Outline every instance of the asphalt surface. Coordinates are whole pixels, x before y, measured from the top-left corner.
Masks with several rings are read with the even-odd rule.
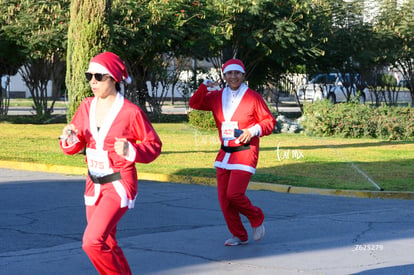
[[[265,211],[266,237],[257,243],[251,239],[249,245],[237,247],[226,247],[223,242],[229,237],[218,203],[214,186],[146,181],[140,181],[138,198],[134,209],[130,210],[120,222],[118,230],[118,240],[128,259],[134,274],[285,274],[414,274],[414,201],[399,199],[372,199],[248,190],[248,197]],[[0,245],[0,274],[98,274],[81,248],[82,233],[86,224],[83,200],[84,178],[80,176],[67,176],[60,174],[4,169],[0,169]],[[251,230],[246,220],[244,221],[251,235]]]
[[[300,113],[300,107],[296,106],[296,103],[290,98],[286,98],[278,107],[279,112],[286,113]],[[189,109],[181,104],[177,104],[176,106],[166,105],[162,106],[162,113],[167,114],[187,114]],[[29,107],[9,107],[8,111],[8,115],[31,115],[35,114],[33,108]],[[65,115],[68,109],[64,107],[54,107],[54,111],[53,114],[58,115]]]

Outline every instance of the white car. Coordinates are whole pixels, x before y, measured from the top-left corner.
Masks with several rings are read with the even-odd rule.
[[[351,98],[357,96],[357,91],[356,86],[357,80],[350,86],[348,92],[344,84],[344,80],[341,74],[337,73],[330,73],[328,74],[320,74],[316,75],[313,79],[306,84],[300,87],[298,94],[300,101],[311,101],[313,102],[317,100],[326,99],[330,100],[332,103],[343,102],[347,102],[347,93],[350,92]],[[365,103],[366,98],[368,91],[367,87],[365,88],[358,99],[360,103]],[[349,81],[350,76],[346,73],[346,77]],[[358,75],[355,77],[358,78]]]

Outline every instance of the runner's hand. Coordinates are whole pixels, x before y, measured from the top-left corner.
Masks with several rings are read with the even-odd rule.
[[[115,138],[114,148],[116,153],[119,155],[123,157],[127,157],[129,152],[129,144],[126,138]]]
[[[252,138],[252,136],[251,132],[247,129],[243,129],[243,132],[237,140],[241,143],[246,144],[250,142]]]
[[[74,124],[69,124],[65,126],[62,131],[62,136],[66,137],[67,138],[72,134],[73,134],[77,135],[78,131],[76,128]]]
[[[78,142],[79,142],[79,140],[77,136],[78,132],[74,124],[69,124],[65,126],[62,131],[62,135],[58,139],[70,146]]]

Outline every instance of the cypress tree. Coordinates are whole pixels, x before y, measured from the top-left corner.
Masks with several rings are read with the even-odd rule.
[[[70,8],[70,23],[68,31],[67,61],[66,84],[68,92],[69,105],[67,115],[67,120],[70,121],[79,105],[84,98],[92,95],[89,85],[85,78],[84,74],[88,67],[89,62],[92,57],[101,52],[108,50],[111,44],[110,8],[111,10],[112,0],[72,0]]]

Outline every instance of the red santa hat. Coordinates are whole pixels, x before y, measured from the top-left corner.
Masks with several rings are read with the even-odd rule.
[[[87,72],[96,73],[108,74],[115,79],[115,81],[119,82],[122,80],[129,84],[133,81],[128,75],[125,64],[120,57],[115,54],[111,52],[104,52],[97,55],[91,59]]]
[[[238,71],[242,73],[245,73],[245,69],[244,65],[241,60],[237,59],[230,59],[223,65],[222,70],[223,74],[224,74],[230,71]]]

